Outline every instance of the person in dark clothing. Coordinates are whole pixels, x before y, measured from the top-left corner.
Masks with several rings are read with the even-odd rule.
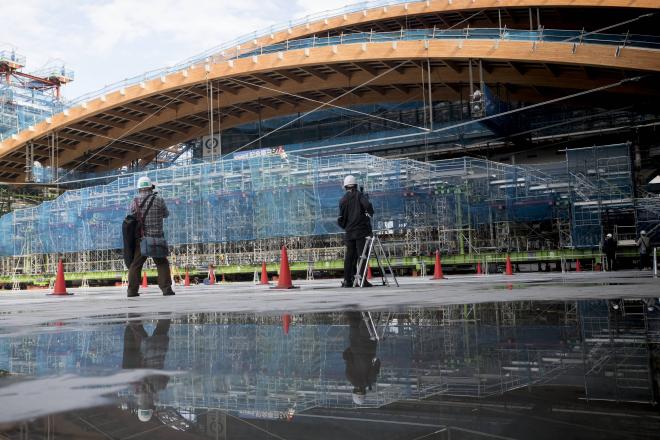
[[[122,368],[127,369],[163,369],[165,360],[169,347],[169,337],[170,319],[159,319],[153,333],[150,337],[141,322],[129,322],[125,329]],[[135,385],[138,407],[138,419],[143,422],[151,420],[155,407],[155,398],[160,391],[165,389],[169,381],[169,375],[153,375],[144,378]]]
[[[350,175],[345,177],[344,182],[345,194],[340,201],[339,206],[340,213],[338,219],[338,225],[345,230],[345,244],[346,250],[344,264],[344,276],[343,287],[352,288],[357,270],[357,262],[365,246],[366,238],[372,235],[371,217],[374,212],[373,207],[365,194],[357,189],[357,181],[354,176]],[[363,286],[371,288],[371,284],[365,280]]]
[[[616,254],[618,243],[613,237],[611,233],[608,233],[604,241],[603,246],[603,251],[607,258],[607,270],[612,271],[616,270]]]
[[[365,402],[367,391],[370,391],[375,383],[380,370],[380,361],[377,356],[377,341],[372,339],[361,313],[352,311],[344,313],[349,323],[349,347],[344,350],[343,354],[343,358],[346,364],[345,376],[353,386],[352,396],[355,404],[361,405]]]

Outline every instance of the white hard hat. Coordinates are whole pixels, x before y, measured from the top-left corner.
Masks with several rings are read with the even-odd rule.
[[[152,188],[153,185],[151,179],[147,176],[143,176],[138,179],[137,186],[137,190]]]
[[[142,422],[146,422],[150,421],[153,415],[153,410],[151,409],[139,409],[138,412],[138,419]]]
[[[344,178],[344,187],[345,187],[353,185],[357,185],[357,181],[355,177],[353,175],[349,175]]]
[[[608,233],[606,236],[606,237],[611,238],[613,237],[611,233]]]
[[[357,393],[353,393],[352,396],[353,402],[357,405],[362,405],[365,403],[366,395],[366,394]]]
[[[646,235],[646,231],[644,230],[643,230],[639,233],[642,235]]]

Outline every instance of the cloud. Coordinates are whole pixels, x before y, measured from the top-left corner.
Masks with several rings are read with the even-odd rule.
[[[113,0],[100,5],[87,5],[84,10],[94,31],[92,43],[97,49],[106,50],[118,45],[156,36],[162,36],[164,40],[198,45],[200,50],[217,45],[224,40],[229,40],[250,30],[261,28],[271,23],[271,17],[277,16],[277,3],[246,0],[239,2],[224,0],[219,1],[203,0],[184,2],[177,0],[144,0],[137,2],[130,0]]]
[[[4,0],[2,7],[2,17],[9,17],[0,28],[0,51],[4,43],[9,43],[28,58],[28,70],[34,70],[55,59],[61,59],[76,72],[76,80],[62,90],[65,96],[74,97],[144,72],[171,65],[241,36],[275,25],[286,23],[290,19],[340,7],[350,2],[343,0],[240,0],[192,0],[183,2],[179,0],[98,0],[55,2],[48,0],[26,0],[14,1]]]

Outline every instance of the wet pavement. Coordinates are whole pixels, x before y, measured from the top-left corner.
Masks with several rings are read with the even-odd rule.
[[[120,288],[74,290],[74,297],[49,298],[42,292],[3,292],[0,297],[0,438],[67,438],[361,439],[528,439],[656,439],[660,430],[660,412],[657,406],[660,375],[660,284],[646,273],[631,272],[616,274],[529,275],[477,277],[453,277],[440,281],[401,279],[401,288],[338,289],[334,280],[298,282],[302,287],[293,291],[276,291],[243,283],[177,289],[177,297],[163,297],[151,286],[139,299],[125,299]]]

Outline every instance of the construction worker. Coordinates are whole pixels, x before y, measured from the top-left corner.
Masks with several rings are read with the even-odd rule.
[[[607,258],[607,270],[611,271],[615,270],[616,253],[618,244],[611,233],[608,233],[604,241],[603,246],[603,251]]]
[[[129,208],[129,214],[141,219],[142,230],[140,236],[136,241],[134,257],[129,267],[127,297],[135,297],[139,296],[140,277],[143,266],[148,257],[141,254],[140,241],[145,237],[164,238],[163,219],[169,217],[169,212],[163,199],[154,192],[155,187],[148,176],[139,177],[137,185],[138,196],[134,198]],[[169,263],[167,257],[159,258],[153,257],[158,273],[158,284],[164,296],[174,295],[175,293],[172,289],[172,284]]]
[[[649,262],[650,258],[651,245],[649,237],[647,235],[646,231],[642,230],[640,233],[640,238],[635,242],[638,247],[640,257],[639,260],[639,269],[643,270],[651,266]]]
[[[171,323],[169,319],[160,319],[150,337],[140,321],[130,321],[125,328],[122,368],[127,369],[151,369],[162,370],[169,347],[169,338],[168,334]],[[165,389],[169,381],[169,375],[156,374],[145,377],[138,382],[134,384],[134,391],[137,399],[137,417],[142,422],[148,422],[153,415],[158,392]]]
[[[344,178],[344,187],[346,191],[339,204],[339,210],[338,225],[345,230],[345,242],[344,279],[342,285],[347,288],[353,287],[355,277],[357,270],[358,259],[362,252],[365,246],[366,238],[372,235],[371,217],[374,212],[373,207],[367,197],[362,191],[358,191],[357,182],[356,177],[349,175]],[[372,287],[368,281],[364,280],[363,287]]]
[[[360,312],[354,311],[344,313],[349,323],[349,347],[345,349],[342,355],[346,365],[345,371],[346,377],[353,386],[352,395],[353,402],[358,405],[362,405],[365,403],[367,391],[371,390],[376,381],[378,375],[380,371],[381,362],[377,355],[377,340],[370,334],[366,324]]]

